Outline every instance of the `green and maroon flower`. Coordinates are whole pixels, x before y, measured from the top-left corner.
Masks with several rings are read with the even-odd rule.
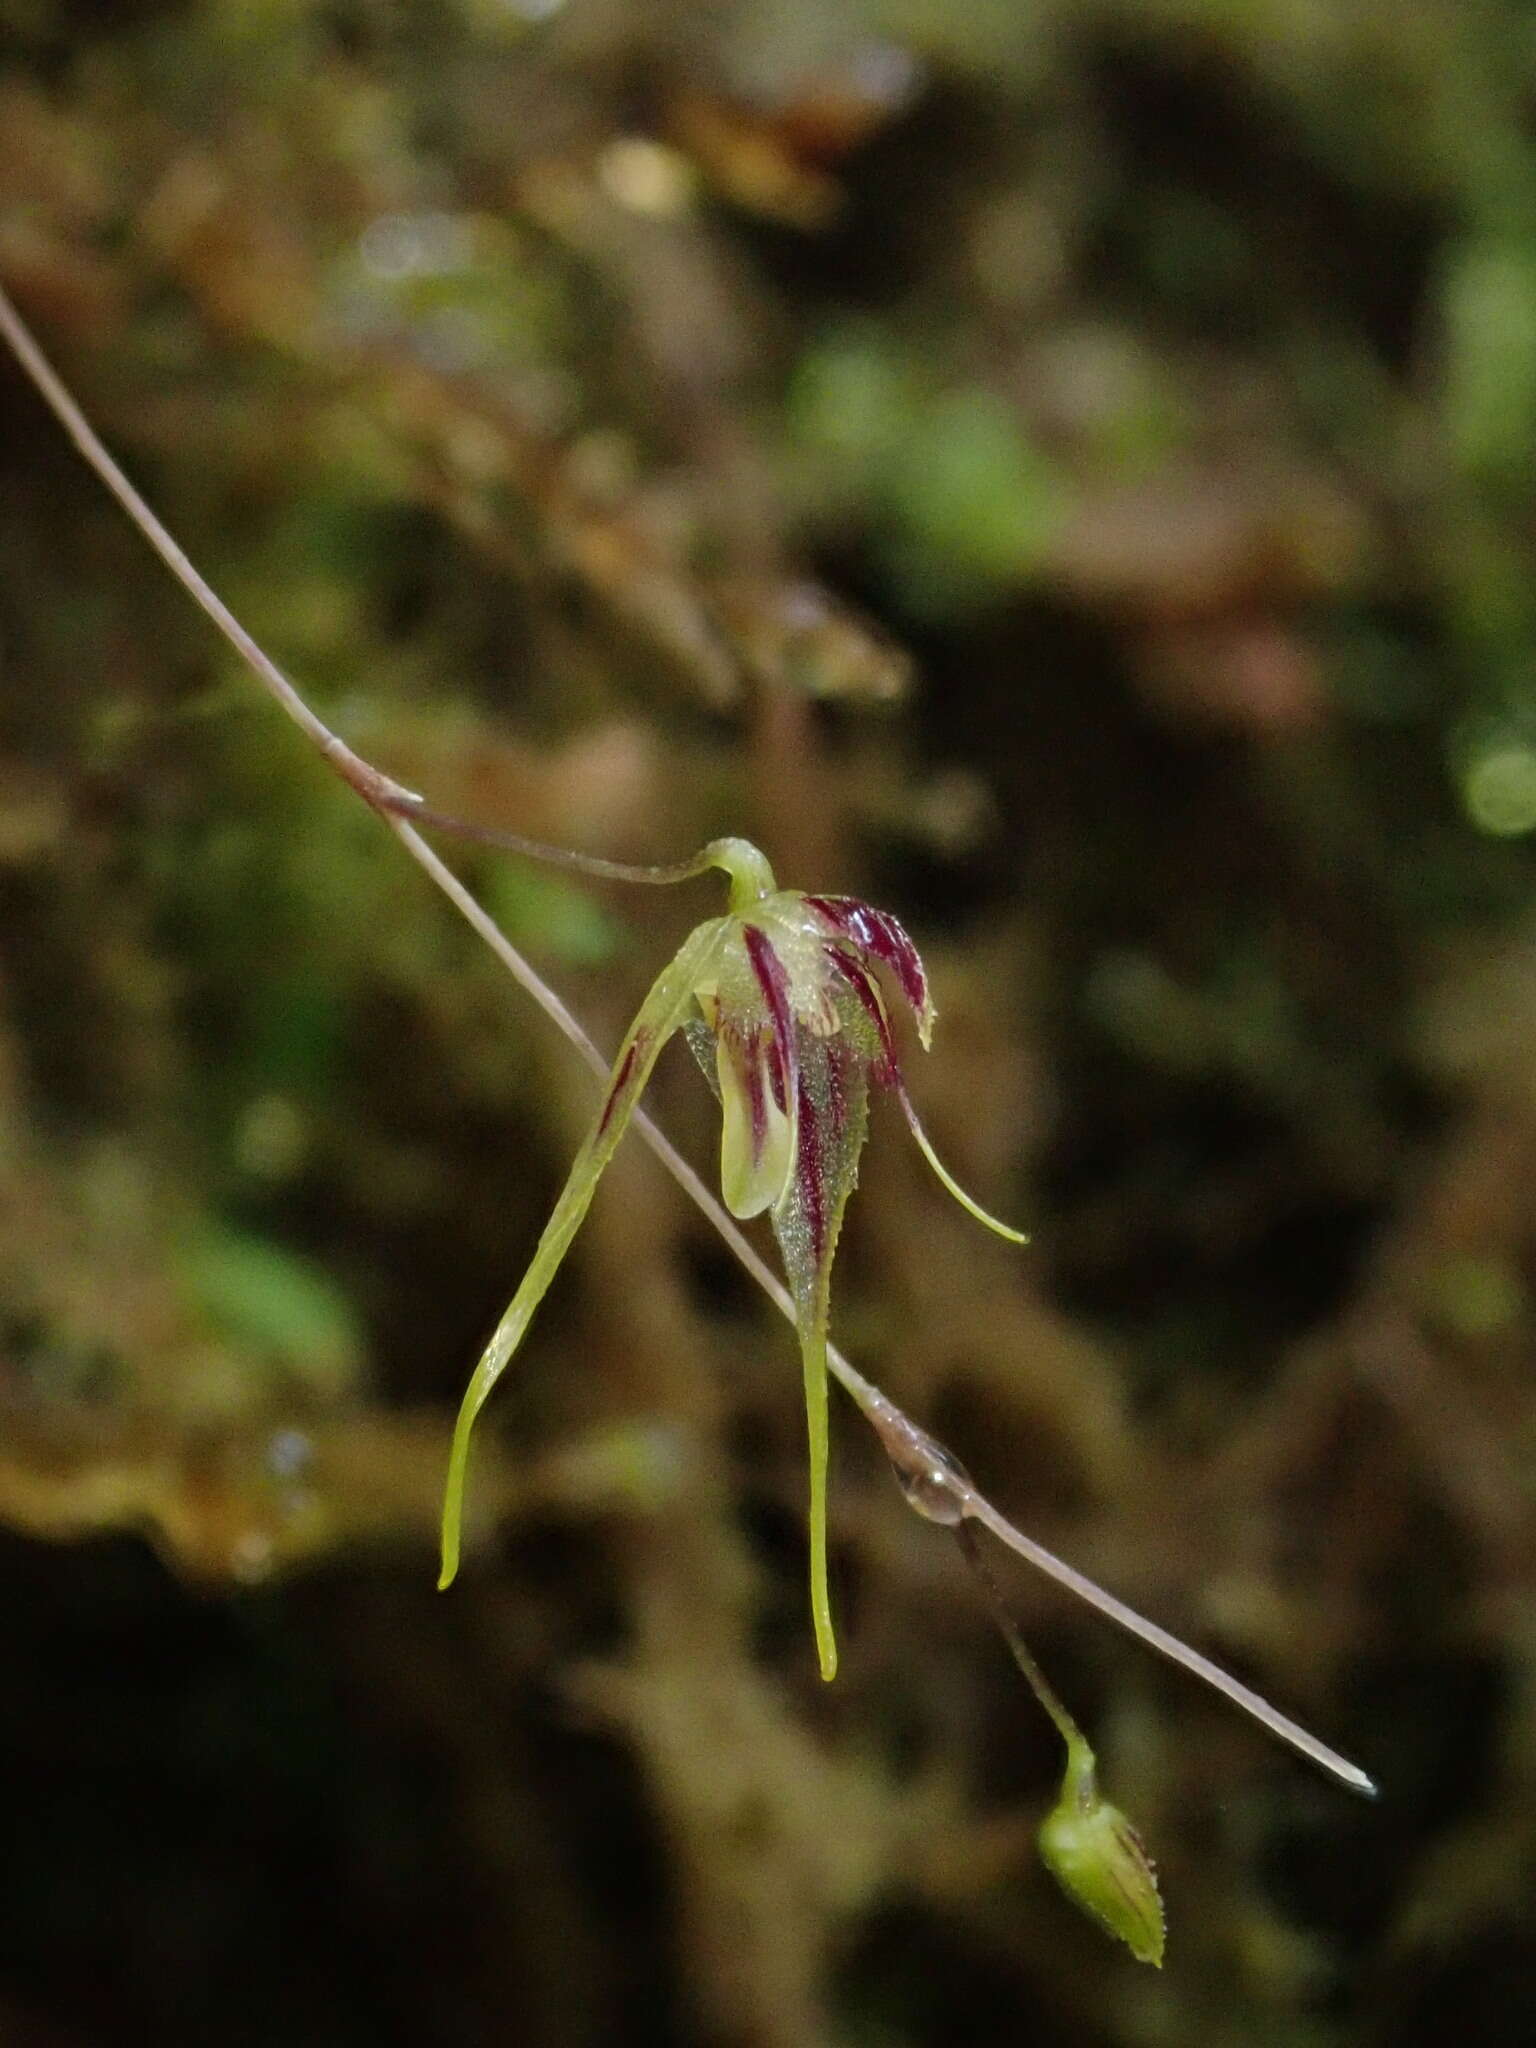
[[[810,1567],[813,1616],[822,1672],[829,1679],[837,1668],[826,1568],[827,1380],[826,1352],[831,1262],[866,1134],[870,1088],[894,1090],[920,1146],[947,1189],[977,1218],[1015,1242],[1023,1238],[976,1206],[937,1160],[906,1092],[885,993],[889,984],[909,1006],[926,1049],[935,1014],[917,949],[896,919],[855,899],[779,891],[763,856],[742,840],[712,844],[688,871],[722,867],[731,879],[730,912],[697,928],[654,983],[614,1063],[605,1099],[522,1282],[471,1379],[455,1430],[443,1524],[443,1586],[456,1572],[468,1444],[475,1417],[514,1352],[577,1228],[665,1043],[682,1028],[722,1104],[721,1185],[725,1205],[741,1220],[768,1212],[795,1302],[805,1384],[810,1455]]]

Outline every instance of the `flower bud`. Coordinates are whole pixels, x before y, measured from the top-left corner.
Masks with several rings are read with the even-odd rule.
[[[1038,1840],[1042,1858],[1069,1897],[1113,1935],[1124,1941],[1137,1959],[1161,1967],[1166,1934],[1154,1866],[1134,1828],[1123,1813],[1098,1795],[1094,1755],[1082,1739],[1069,1743],[1067,1767],[1059,1801],[1042,1825]]]

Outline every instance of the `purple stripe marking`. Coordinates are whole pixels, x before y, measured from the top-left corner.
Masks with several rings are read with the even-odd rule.
[[[756,926],[747,923],[743,928],[743,940],[750,962],[774,1023],[775,1058],[779,1068],[774,1092],[777,1100],[786,1107],[798,1092],[798,1051],[795,1039],[789,980],[781,960],[766,933]]]
[[[785,1090],[785,1078],[782,1061],[775,1057],[768,1062],[768,1069],[769,1084],[776,1107],[782,1113],[787,1114],[788,1106]]]
[[[919,954],[905,929],[895,917],[852,898],[809,896],[803,899],[838,931],[856,944],[863,952],[883,962],[893,971],[909,1005],[920,1019],[926,1015],[931,1004],[926,976]]]
[[[880,1086],[900,1085],[899,1059],[887,1012],[877,988],[862,964],[837,945],[829,945],[826,950],[829,961],[849,984],[876,1026],[880,1039],[883,1057],[880,1063],[871,1065],[871,1078]]]
[[[606,1131],[633,1072],[642,1050],[651,1035],[648,1029],[637,1032],[626,1049],[612,1083],[600,1117],[597,1134],[600,1138]]]
[[[763,1063],[761,1057],[761,1036],[754,1033],[748,1043],[746,1064],[747,1086],[751,1120],[752,1157],[755,1166],[761,1162],[767,1127],[767,1114],[763,1080]]]
[[[798,1134],[796,1182],[811,1244],[813,1263],[820,1267],[826,1244],[825,1188],[822,1167],[822,1154],[816,1107],[803,1077],[797,1074]]]

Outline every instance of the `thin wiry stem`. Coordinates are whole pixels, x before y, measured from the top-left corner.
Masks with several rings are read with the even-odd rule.
[[[979,1587],[1016,1664],[1070,1752],[1077,1745],[1084,1745],[1083,1734],[1028,1646],[967,1517],[962,1517],[953,1529],[960,1552]]]
[[[339,776],[381,816],[414,861],[449,900],[600,1078],[607,1078],[608,1064],[569,1010],[421,836],[411,818],[457,830],[459,822],[426,811],[421,798],[356,754],[315,712],[209,585],[113,459],[0,287],[0,332],[80,455],[174,576],[237,652],[260,684]],[[1205,1656],[1134,1610],[1016,1528],[973,1484],[954,1460],[829,1344],[827,1365],[875,1429],[903,1482],[923,1458],[935,1461],[950,1510],[929,1518],[953,1523],[965,1517],[980,1522],[1003,1544],[1106,1618],[1215,1690],[1278,1739],[1352,1790],[1373,1796],[1376,1788],[1368,1776]],[[793,1324],[796,1310],[789,1293],[692,1168],[642,1111],[632,1119],[645,1142],[721,1236],[741,1264]],[[682,878],[699,871],[691,862],[673,870],[635,870],[578,855],[564,863],[625,879]],[[525,840],[518,850],[543,856],[549,850]]]
[[[496,850],[509,852],[547,864],[598,878],[645,885],[672,885],[700,876],[715,865],[709,849],[687,862],[663,865],[637,865],[552,846],[517,833],[471,821],[427,807],[420,799],[406,792],[409,801],[402,805],[391,795],[383,799],[385,805],[420,826],[457,837]]]

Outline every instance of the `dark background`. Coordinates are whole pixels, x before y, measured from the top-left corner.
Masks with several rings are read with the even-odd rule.
[[[792,1337],[632,1140],[484,1428],[463,1581],[434,1592],[437,1495],[457,1392],[525,1260],[595,1100],[579,1063],[361,806],[308,755],[78,463],[15,369],[0,363],[0,2028],[16,2044],[969,2044],[1523,2048],[1536,2038],[1533,1228],[1536,1224],[1536,25],[1517,0],[717,3],[690,0],[0,0],[0,275],[100,427],[212,580],[351,742],[446,810],[625,858],[674,859],[723,830],[760,840],[787,884],[870,895],[910,923],[936,982],[940,1027],[911,1084],[956,1171],[1036,1236],[1017,1254],[951,1210],[882,1112],[839,1258],[834,1323],[844,1345],[1034,1533],[1252,1678],[1381,1779],[1380,1803],[1356,1802],[1021,1569],[1009,1593],[1161,1867],[1168,1966],[1146,1971],[1071,1911],[1033,1856],[1058,1750],[941,1535],[909,1516],[860,1420],[839,1400],[832,1512],[843,1675],[818,1684],[802,1590],[803,1423]],[[668,951],[719,891],[631,892],[460,850],[457,866],[607,1047]],[[691,1158],[712,1159],[715,1109],[680,1051],[651,1099]]]

